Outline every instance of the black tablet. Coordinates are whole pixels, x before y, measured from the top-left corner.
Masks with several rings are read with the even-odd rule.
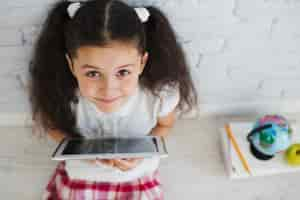
[[[168,155],[164,138],[156,136],[142,136],[144,137],[126,138],[108,138],[86,139],[82,138],[64,139],[58,146],[52,156],[53,161],[54,160],[83,159],[90,159],[101,158],[105,159],[120,158],[142,158],[154,156],[159,156],[164,157]]]

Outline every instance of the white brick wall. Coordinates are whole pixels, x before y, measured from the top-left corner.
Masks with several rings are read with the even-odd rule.
[[[131,4],[144,5],[155,5],[161,8],[167,14],[177,33],[179,39],[185,50],[196,87],[199,94],[200,104],[200,113],[236,113],[250,111],[261,112],[276,111],[280,112],[299,111],[300,107],[298,102],[300,85],[300,0],[294,0],[185,0],[166,0],[162,1],[156,0],[128,0]],[[21,92],[20,80],[24,80],[24,72],[28,66],[30,50],[48,6],[56,0],[15,0],[1,3],[0,8],[0,57],[2,66],[0,70],[0,93],[5,94],[0,97],[1,122],[5,121],[6,114],[13,115],[24,114],[28,109],[28,104],[23,92]]]

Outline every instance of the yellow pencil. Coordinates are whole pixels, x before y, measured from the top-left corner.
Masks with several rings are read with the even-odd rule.
[[[239,158],[241,161],[246,171],[251,175],[250,169],[248,164],[246,160],[242,154],[235,139],[235,137],[234,137],[229,124],[226,124],[225,126],[226,132],[230,140],[231,141],[233,146],[239,157]]]

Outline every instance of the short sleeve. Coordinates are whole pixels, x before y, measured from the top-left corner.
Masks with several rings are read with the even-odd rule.
[[[160,104],[158,113],[158,117],[163,117],[165,116],[174,110],[178,104],[180,99],[179,89],[178,87],[164,86],[160,92],[159,94],[160,100]]]

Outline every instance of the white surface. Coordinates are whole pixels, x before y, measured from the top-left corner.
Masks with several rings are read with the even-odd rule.
[[[298,190],[300,186],[300,174],[296,173],[277,175],[271,176],[267,178],[257,177],[250,179],[235,181],[229,180],[224,170],[223,157],[220,151],[220,147],[219,132],[217,127],[219,122],[213,118],[209,119],[203,119],[196,121],[192,120],[178,121],[167,141],[170,155],[167,159],[163,160],[160,169],[162,181],[164,185],[166,200],[204,199],[215,200],[226,199],[263,200],[276,199],[293,200],[298,198],[299,194]],[[34,139],[29,128],[0,128],[2,137],[0,144],[0,187],[1,199],[11,199],[34,200],[40,199],[41,193],[47,182],[56,162],[50,160],[51,153],[56,144],[47,140],[40,140]]]

